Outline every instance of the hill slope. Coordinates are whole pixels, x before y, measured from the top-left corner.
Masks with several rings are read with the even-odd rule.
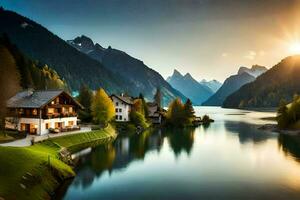
[[[105,88],[108,92],[123,92],[125,91],[130,92],[133,86],[122,77],[106,69],[102,64],[78,51],[69,45],[63,40],[49,31],[47,29],[31,20],[13,12],[0,9],[0,33],[6,33],[9,37],[12,43],[16,44],[21,51],[31,58],[38,60],[43,63],[50,65],[62,78],[64,78],[68,85],[73,90],[78,90],[81,84],[84,83],[88,85],[93,89],[101,87]]]
[[[296,56],[291,56],[284,59],[279,63],[263,74],[257,78],[254,82],[247,84],[242,87],[237,91],[228,97],[224,102],[223,106],[226,107],[239,108],[246,107],[274,107],[278,106],[280,101],[283,99],[290,102],[295,94],[300,94],[300,55]]]
[[[183,100],[187,99],[182,94],[170,86],[163,78],[160,74],[147,66],[141,61],[137,59],[132,57],[124,52],[110,47],[104,48],[96,42],[96,44],[89,38],[83,35],[72,40],[68,40],[67,42],[81,52],[85,53],[90,57],[100,62],[108,69],[115,73],[117,73],[126,78],[130,82],[134,85],[134,91],[137,93],[143,93],[147,99],[152,100],[153,96],[158,86],[162,90],[164,105],[167,105],[170,101],[176,97],[179,97]]]
[[[240,67],[237,75],[233,75],[226,79],[225,81],[218,91],[205,102],[204,101],[203,105],[208,106],[221,106],[226,98],[231,94],[236,91],[242,86],[246,84],[255,80],[255,78],[266,71],[267,71],[267,68],[257,65],[253,65],[252,68]]]
[[[181,73],[176,70],[174,70],[173,75],[167,78],[167,80],[171,85],[173,87],[178,90],[182,93],[187,97],[190,98],[194,105],[199,105],[213,94],[213,91],[208,87],[199,83],[188,73],[184,76],[180,74]]]

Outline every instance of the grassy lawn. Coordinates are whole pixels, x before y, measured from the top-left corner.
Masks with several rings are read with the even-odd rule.
[[[55,138],[39,143],[29,147],[0,147],[0,197],[4,197],[6,199],[49,199],[50,195],[63,180],[74,176],[75,174],[73,170],[70,166],[59,160],[58,152],[63,146],[73,151],[83,147],[86,145],[93,144],[100,140],[103,143],[109,140],[113,137],[115,137],[115,133],[113,128],[109,127],[104,130],[101,130],[77,134]],[[50,166],[48,161],[50,155]]]

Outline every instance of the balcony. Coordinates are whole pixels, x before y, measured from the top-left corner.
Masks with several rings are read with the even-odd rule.
[[[49,119],[58,118],[73,117],[77,117],[77,113],[54,113],[52,114],[47,114],[42,116],[43,119]]]

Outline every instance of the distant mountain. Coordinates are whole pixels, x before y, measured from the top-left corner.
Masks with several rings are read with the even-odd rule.
[[[137,59],[132,57],[124,52],[110,47],[104,48],[98,43],[94,44],[92,40],[86,36],[83,35],[72,40],[68,40],[67,42],[81,52],[85,53],[90,57],[100,62],[108,69],[115,73],[117,73],[129,80],[134,86],[134,91],[143,93],[147,99],[152,100],[153,95],[155,92],[157,87],[160,87],[164,97],[164,105],[166,105],[171,101],[169,100],[179,97],[184,100],[186,99],[182,94],[170,86],[163,78],[160,74],[147,66],[141,61]]]
[[[210,97],[213,93],[213,91],[208,87],[199,83],[188,73],[187,74],[183,76],[181,73],[176,70],[174,70],[173,75],[167,78],[167,80],[171,85],[173,87],[178,90],[187,97],[190,98],[194,105],[201,105],[201,103]]]
[[[205,102],[201,105],[208,106],[221,106],[226,98],[231,94],[236,91],[242,86],[250,82],[254,81],[256,77],[262,73],[263,73],[268,69],[264,68],[264,70],[260,67],[258,68],[254,66],[250,69],[245,67],[240,67],[240,68],[237,75],[233,75],[226,79],[222,86],[220,87],[218,91]]]
[[[284,59],[279,63],[257,78],[254,82],[248,83],[232,94],[225,99],[223,106],[226,107],[238,108],[253,107],[277,107],[281,100],[290,101],[292,100],[295,94],[300,94],[300,55],[295,56],[291,56]]]
[[[222,85],[222,83],[216,80],[206,81],[208,80],[203,79],[203,80],[199,82],[199,83],[208,87],[215,93]]]
[[[238,73],[238,74],[242,74],[242,73],[246,72],[256,78],[257,77],[263,73],[267,71],[267,68],[263,66],[257,65],[253,65],[250,69],[246,67],[240,67]]]

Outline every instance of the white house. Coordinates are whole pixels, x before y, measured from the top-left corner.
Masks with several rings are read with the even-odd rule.
[[[9,111],[5,121],[6,121],[5,126],[9,129],[17,129],[18,131],[25,132],[31,134],[41,135],[48,134],[51,129],[55,130],[57,132],[61,132],[75,130],[80,129],[77,125],[77,110],[84,108],[67,93],[62,90],[51,90],[37,91],[30,90],[26,91],[20,92],[8,100],[7,107]]]
[[[116,112],[115,120],[117,121],[121,121],[126,122],[130,120],[129,118],[129,114],[132,108],[133,102],[133,101],[132,97],[121,95],[117,95],[113,94],[112,96],[111,94],[111,98],[114,104],[115,108],[115,114]]]

